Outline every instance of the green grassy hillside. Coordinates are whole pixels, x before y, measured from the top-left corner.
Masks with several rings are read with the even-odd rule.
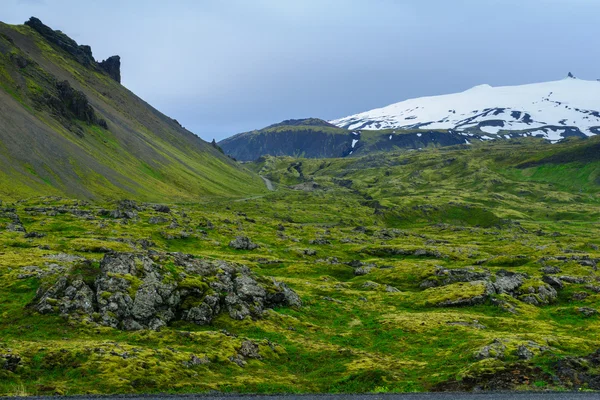
[[[15,199],[39,195],[63,195],[87,199],[136,198],[142,200],[190,200],[205,196],[233,196],[264,191],[264,186],[260,178],[250,173],[168,117],[153,108],[117,82],[86,56],[82,59],[81,46],[72,53],[55,44],[27,25],[12,26],[0,23],[0,198]],[[58,42],[71,43],[69,38],[63,35]]]
[[[403,392],[441,390],[598,390],[598,355],[588,356],[600,349],[600,277],[596,269],[600,260],[600,163],[593,154],[600,140],[594,138],[553,145],[533,139],[323,160],[267,157],[248,166],[273,180],[277,191],[236,201],[213,199],[161,208],[151,204],[93,203],[52,198],[34,199],[4,205],[0,222],[0,394],[46,394],[228,391],[233,392]],[[51,312],[40,314],[35,309],[37,291],[68,275],[93,285],[104,257],[111,252],[144,254],[161,263],[165,276],[194,278],[169,261],[175,252],[188,253],[203,259],[243,264],[262,279],[283,281],[302,298],[302,307],[275,307],[258,317],[236,320],[222,313],[206,326],[177,320],[157,330],[128,331],[104,326],[98,314],[82,320],[68,310],[61,316],[57,306],[68,300],[48,297]],[[229,243],[240,235],[248,238],[257,248],[235,249]],[[256,344],[258,353],[239,359],[247,340]],[[139,286],[136,276],[125,274],[117,277]]]

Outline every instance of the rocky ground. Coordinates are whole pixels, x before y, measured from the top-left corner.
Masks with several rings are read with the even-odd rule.
[[[265,196],[227,201],[209,198],[195,204],[161,204],[132,201],[97,203],[50,197],[2,203],[0,213],[0,394],[42,394],[235,391],[240,392],[393,392],[397,391],[599,389],[600,295],[599,187],[593,181],[575,180],[567,165],[532,167],[522,170],[482,161],[474,151],[450,150],[437,154],[426,152],[352,161],[295,160],[291,169],[285,158],[259,166],[278,190]],[[566,169],[572,179],[561,178]]]

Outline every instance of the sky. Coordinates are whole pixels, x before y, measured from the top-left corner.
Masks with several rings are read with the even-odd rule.
[[[122,85],[206,140],[219,140],[237,133],[261,128],[285,119],[315,117],[329,120],[384,106],[410,98],[458,92],[483,83],[494,86],[522,84],[562,79],[570,72],[583,79],[600,79],[600,53],[598,49],[600,0],[101,0],[0,0],[0,21],[19,25],[34,15],[54,29],[61,30],[81,44],[90,45],[97,60],[117,54],[122,58]]]

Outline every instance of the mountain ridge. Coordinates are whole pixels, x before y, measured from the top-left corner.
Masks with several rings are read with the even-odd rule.
[[[330,121],[334,125],[352,130],[413,129],[445,129],[468,133],[478,133],[490,139],[496,138],[500,134],[516,134],[520,136],[540,136],[552,141],[557,141],[569,136],[590,136],[600,133],[600,88],[600,82],[581,80],[570,76],[562,80],[521,85],[493,87],[485,84],[476,86],[462,92],[435,96],[429,96],[405,100],[394,104]]]
[[[91,49],[77,47],[70,41],[72,52],[48,39],[30,26],[0,24],[0,184],[2,198],[18,198],[43,195],[60,195],[83,198],[119,198],[189,200],[208,195],[241,195],[264,191],[264,185],[259,177],[247,171],[200,138],[154,108],[123,86],[94,60],[81,61],[81,54],[91,54]],[[113,76],[117,73],[116,60],[112,60]]]

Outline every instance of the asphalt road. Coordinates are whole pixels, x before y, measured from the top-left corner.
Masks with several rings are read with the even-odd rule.
[[[573,392],[553,393],[548,392],[522,393],[501,392],[487,393],[430,393],[408,394],[383,394],[329,395],[325,394],[311,395],[218,395],[214,394],[208,395],[159,395],[105,396],[74,396],[30,397],[21,399],[60,400],[147,400],[151,399],[168,400],[175,400],[179,399],[186,400],[439,400],[539,400],[585,400],[600,400],[600,393],[577,393]]]

